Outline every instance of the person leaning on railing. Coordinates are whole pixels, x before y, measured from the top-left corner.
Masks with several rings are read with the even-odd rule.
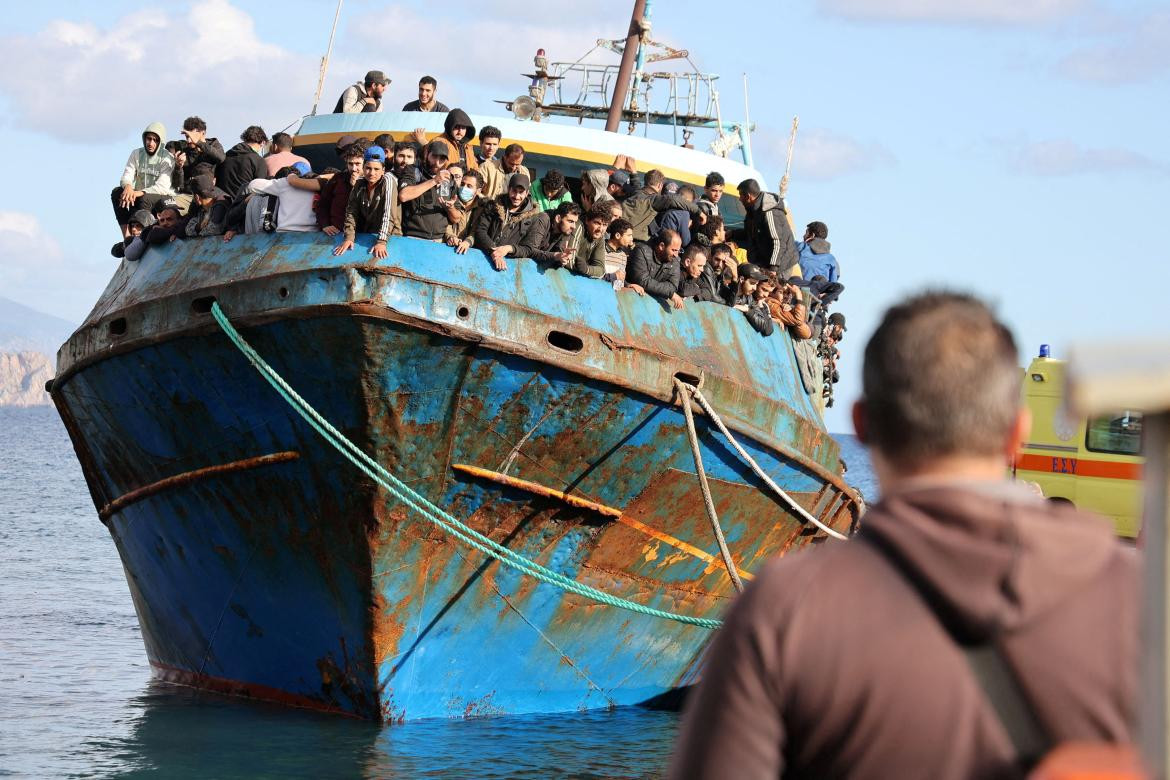
[[[345,90],[339,98],[333,113],[373,113],[382,111],[382,97],[390,81],[381,70],[370,70],[365,76],[363,80],[352,85]]]
[[[683,308],[684,302],[677,292],[680,277],[679,254],[682,242],[676,231],[662,230],[652,243],[638,242],[631,253],[626,268],[626,285],[639,294],[648,294],[678,309]]]
[[[380,147],[372,146],[364,153],[363,176],[354,186],[348,201],[344,226],[344,239],[333,252],[338,256],[352,249],[358,232],[376,232],[376,240],[369,253],[379,260],[387,256],[387,243],[389,236],[396,232],[393,220],[393,205],[397,196],[397,181],[385,175],[385,155]]]
[[[492,201],[479,193],[481,181],[480,171],[472,170],[463,174],[453,198],[446,203],[449,223],[444,236],[445,243],[454,248],[456,254],[464,254],[474,243],[474,233],[483,212]]]

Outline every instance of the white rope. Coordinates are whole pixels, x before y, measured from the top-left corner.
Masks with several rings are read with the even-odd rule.
[[[683,409],[687,427],[688,439],[691,447],[699,483],[707,514],[729,576],[738,593],[743,591],[743,586],[720,525],[711,494],[703,463],[689,397],[682,391],[683,387],[689,387],[675,378],[675,383]]]
[[[751,468],[755,474],[785,502],[794,512],[832,537],[846,541],[849,538],[821,522],[801,506],[787,493],[778,486],[767,473],[763,471],[753,459],[736,440],[699,389],[675,380],[676,384],[682,384],[696,400],[737,452]]]

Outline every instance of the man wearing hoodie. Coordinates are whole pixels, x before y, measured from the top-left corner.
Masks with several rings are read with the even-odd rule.
[[[139,209],[151,210],[156,203],[173,195],[172,180],[175,158],[163,147],[166,141],[164,125],[155,122],[148,125],[142,133],[142,147],[131,152],[123,171],[119,186],[112,191],[111,197],[115,214],[124,239],[129,237],[129,224],[131,215]]]
[[[839,267],[834,255],[830,253],[830,244],[827,240],[827,227],[824,222],[814,221],[807,225],[803,240],[797,244],[802,275],[806,279],[811,279],[816,276],[824,276],[828,282],[835,283],[839,281]]]
[[[259,153],[268,138],[264,130],[258,126],[250,126],[240,135],[241,141],[227,151],[224,161],[216,169],[216,185],[233,199],[239,199],[243,194],[243,190],[255,179],[269,178],[267,167]]]
[[[441,141],[447,148],[447,156],[450,164],[459,166],[464,170],[478,170],[479,166],[470,141],[475,138],[475,128],[467,114],[461,109],[457,108],[449,111],[444,123],[444,132],[430,141],[430,145]],[[424,148],[428,147],[425,128],[417,128],[413,134],[415,140]]]
[[[1065,740],[1123,742],[1133,740],[1138,636],[1138,559],[1133,547],[1120,544],[1104,520],[1048,501],[1008,479],[1007,463],[1027,437],[1030,421],[1020,402],[1020,362],[1011,334],[984,304],[966,295],[927,292],[888,310],[865,350],[862,397],[852,411],[858,438],[868,445],[881,492],[852,541],[828,544],[767,563],[731,608],[709,649],[701,684],[688,702],[669,777],[1017,778],[1049,747]],[[1030,726],[1008,729],[1005,720]]]
[[[774,271],[785,278],[796,274],[799,256],[791,229],[788,223],[786,210],[783,201],[775,195],[763,191],[756,179],[747,179],[739,184],[739,198],[746,211],[743,227],[728,234],[727,239],[736,242],[745,247],[748,261],[766,270]]]

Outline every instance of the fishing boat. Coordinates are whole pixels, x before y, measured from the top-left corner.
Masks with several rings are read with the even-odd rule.
[[[86,320],[61,348],[50,392],[74,444],[95,507],[120,554],[154,676],[173,683],[382,721],[589,709],[660,702],[697,679],[704,647],[738,586],[767,560],[854,530],[862,499],[845,481],[837,445],[826,431],[817,399],[802,386],[792,342],[782,329],[764,339],[733,308],[693,303],[678,311],[596,280],[515,260],[498,273],[478,250],[459,255],[442,244],[395,236],[380,262],[369,255],[372,235],[340,258],[324,233],[277,233],[176,241],[121,264]],[[529,150],[528,166],[574,175],[625,154],[679,182],[697,183],[715,169],[731,183],[764,176],[745,161],[644,137],[549,121],[559,107],[584,118],[586,104],[542,96],[508,101],[514,116],[473,116]],[[393,113],[307,115],[295,137],[296,150],[320,167],[331,161],[338,136],[441,130],[442,116]],[[725,147],[734,147],[719,116],[633,107],[621,88],[615,101],[620,122],[718,128]],[[634,69],[614,82],[640,84],[637,34],[624,41],[623,64]],[[732,223],[741,212],[732,186],[720,206]]]

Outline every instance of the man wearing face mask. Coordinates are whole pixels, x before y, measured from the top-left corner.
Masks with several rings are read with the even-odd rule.
[[[454,248],[457,254],[464,254],[474,244],[474,232],[485,206],[490,203],[490,199],[480,194],[480,173],[476,171],[468,171],[462,176],[456,196],[447,206],[449,225],[446,231],[445,242]]]

